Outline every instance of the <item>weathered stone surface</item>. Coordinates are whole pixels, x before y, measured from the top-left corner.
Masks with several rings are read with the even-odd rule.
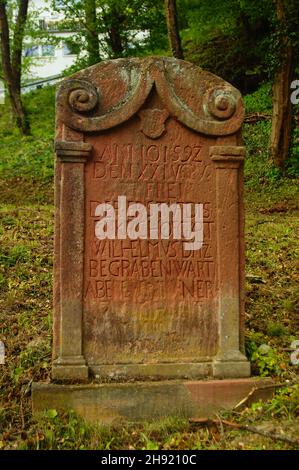
[[[170,58],[108,60],[85,70],[62,82],[57,95],[55,276],[54,283],[54,350],[53,379],[66,381],[87,380],[89,374],[115,378],[140,377],[160,378],[245,377],[250,376],[250,366],[244,355],[243,334],[244,311],[243,298],[244,249],[243,244],[242,166],[244,155],[240,132],[245,110],[239,92],[223,80],[188,63]],[[203,217],[203,244],[201,248],[186,249],[186,238],[175,236],[174,217],[169,219],[169,238],[162,238],[161,226],[157,240],[151,230],[151,204],[178,205],[182,217],[187,203],[192,209],[202,203]],[[125,211],[133,203],[142,205],[148,214],[144,221],[146,237],[132,239],[127,232],[127,225],[134,215],[121,219],[123,201],[125,197]],[[104,203],[112,205],[118,224],[113,238],[99,239],[97,228],[103,214],[99,214],[99,207]]]
[[[88,421],[95,422],[110,423],[115,420],[119,423],[120,418],[135,421],[172,416],[197,417],[209,417],[224,409],[231,409],[247,397],[250,392],[254,390],[249,404],[260,399],[265,400],[272,397],[274,388],[269,387],[272,379],[251,379],[214,380],[210,381],[181,381],[143,382],[123,384],[80,385],[33,384],[33,413],[49,409],[63,410],[70,409],[75,411]]]
[[[103,131],[114,127],[127,121],[137,113],[145,103],[153,89],[162,102],[158,108],[166,108],[174,118],[188,127],[205,135],[220,136],[232,135],[240,129],[244,116],[244,110],[240,94],[236,89],[221,79],[189,63],[171,58],[148,58],[144,59],[121,59],[104,62],[79,72],[71,78],[64,81],[59,90],[57,100],[58,117],[69,127],[83,133]]]

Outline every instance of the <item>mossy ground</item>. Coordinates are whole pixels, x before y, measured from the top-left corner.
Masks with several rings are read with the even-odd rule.
[[[219,426],[208,428],[196,428],[184,420],[172,419],[140,424],[119,423],[110,427],[89,426],[72,413],[61,415],[52,409],[38,419],[31,416],[30,389],[32,381],[40,381],[49,378],[51,355],[51,318],[53,227],[53,166],[54,90],[50,88],[33,93],[26,99],[31,115],[33,136],[21,139],[12,124],[6,107],[0,110],[0,168],[1,172],[0,201],[0,337],[6,348],[6,365],[0,365],[0,449],[237,449],[287,449],[299,447],[245,432]],[[290,343],[299,338],[298,293],[298,180],[280,177],[268,164],[265,149],[269,127],[259,124],[245,127],[245,135],[248,152],[246,167],[246,274],[246,350],[252,361],[254,374],[271,375],[278,381],[298,382],[298,368],[290,363]],[[299,385],[283,388],[267,404],[256,404],[239,412],[221,415],[233,421],[250,424],[276,433],[293,437],[299,436]],[[265,354],[258,349],[261,344],[268,344],[272,349]]]

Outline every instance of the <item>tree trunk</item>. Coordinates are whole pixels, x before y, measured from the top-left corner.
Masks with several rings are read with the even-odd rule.
[[[16,22],[15,33],[12,48],[12,55],[9,36],[9,29],[6,8],[6,3],[4,0],[0,0],[0,40],[3,74],[7,86],[8,94],[13,114],[16,120],[17,125],[23,135],[27,135],[30,134],[30,127],[21,98],[21,69],[22,49],[25,23],[27,18],[28,0],[20,0]]]
[[[110,45],[113,54],[113,58],[118,58],[123,56],[124,49],[123,40],[121,34],[122,29],[123,31],[123,23],[126,19],[125,15],[119,11],[119,6],[118,8],[115,4],[111,4],[109,11],[109,16],[110,20],[107,18],[109,26],[108,27],[108,32]]]
[[[23,135],[31,135],[29,120],[26,112],[23,105],[21,98],[20,90],[18,89],[18,85],[13,84],[11,87],[8,87],[9,94],[11,106],[15,117],[17,126],[20,130]]]
[[[294,70],[293,63],[294,51],[292,46],[289,41],[288,37],[284,34],[282,41],[281,57],[279,67],[275,75],[273,86],[273,106],[272,125],[269,148],[270,157],[276,167],[283,170],[288,156],[291,140],[292,116],[292,107],[290,97],[290,90],[293,72]],[[281,31],[284,31],[286,16],[286,7],[285,0],[277,0],[276,4],[277,10],[277,16]]]
[[[85,14],[86,36],[87,44],[88,60],[90,66],[100,61],[99,44],[98,29],[97,25],[96,4],[96,0],[85,0],[84,4],[85,8]]]
[[[112,25],[108,33],[109,34],[110,44],[113,54],[113,58],[118,58],[122,56],[123,52],[122,38],[119,32],[119,28],[115,25]]]
[[[180,59],[184,59],[184,57],[179,33],[178,22],[177,10],[176,5],[176,0],[165,0],[165,9],[167,25],[169,42],[172,53],[174,57]]]

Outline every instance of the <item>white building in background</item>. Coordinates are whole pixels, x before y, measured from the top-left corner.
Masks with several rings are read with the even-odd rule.
[[[74,32],[58,30],[58,25],[64,18],[64,11],[58,12],[51,10],[51,4],[50,0],[31,0],[29,3],[30,10],[38,22],[41,30],[47,31],[52,38],[62,38],[57,44],[47,44],[46,40],[41,40],[39,45],[36,39],[32,40],[27,37],[24,42],[24,63],[27,57],[31,59],[28,62],[28,67],[25,73],[25,80],[30,81],[38,79],[43,79],[61,75],[64,70],[74,64],[77,56],[69,48],[67,44],[67,38],[74,36]]]
[[[23,62],[25,66],[25,70],[23,74],[23,81],[25,84],[22,88],[23,92],[28,91],[34,88],[43,86],[48,83],[52,83],[58,81],[64,70],[74,65],[78,55],[70,49],[70,44],[67,39],[76,35],[76,31],[63,31],[58,27],[65,18],[65,14],[62,8],[58,13],[51,8],[51,0],[30,0],[29,5],[29,16],[33,17],[35,23],[38,23],[40,30],[46,32],[50,39],[37,39],[26,37],[24,43]],[[132,43],[137,40],[141,44],[148,35],[148,31],[131,31],[132,35]],[[57,7],[61,3],[63,7],[63,1],[56,0]],[[80,57],[84,56],[85,50],[80,50]],[[103,49],[100,56],[107,57]],[[50,41],[56,37],[57,41]]]

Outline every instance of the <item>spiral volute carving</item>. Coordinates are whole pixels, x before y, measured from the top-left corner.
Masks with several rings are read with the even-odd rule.
[[[235,114],[237,105],[236,99],[231,90],[224,88],[216,88],[209,92],[207,100],[207,108],[209,113],[214,117],[218,119],[225,120],[231,118]]]
[[[67,87],[67,97],[68,103],[72,110],[78,113],[87,113],[94,110],[97,105],[99,100],[98,93],[95,87],[90,83],[86,81],[82,80],[72,80],[66,83]]]

